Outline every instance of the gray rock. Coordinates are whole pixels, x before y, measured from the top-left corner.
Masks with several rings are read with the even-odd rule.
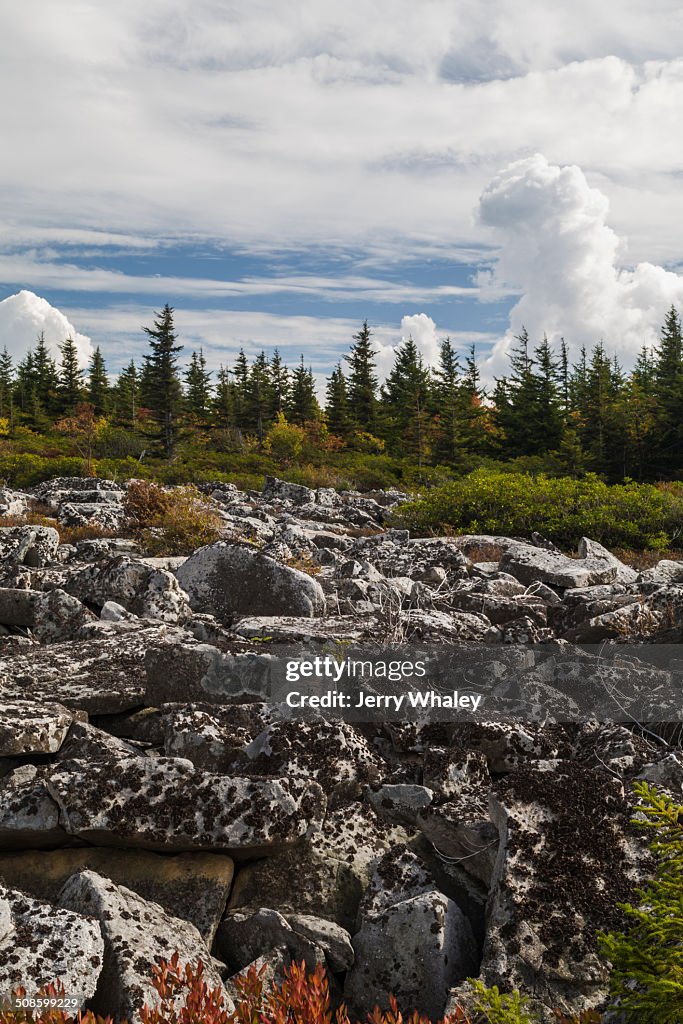
[[[16,768],[0,780],[0,849],[44,848],[66,845],[70,839],[60,823],[58,806],[49,793],[46,779],[47,769],[39,769],[32,765],[24,765]]]
[[[225,707],[202,704],[167,706],[163,708],[162,720],[164,751],[167,756],[185,758],[203,770],[221,773],[227,771],[241,752],[268,724],[272,717],[267,705],[258,703],[250,703]]]
[[[315,492],[311,489],[307,487],[287,482],[271,476],[266,476],[262,492],[262,496],[264,500],[269,501],[278,500],[291,502],[295,504],[304,504],[315,501]]]
[[[192,700],[220,704],[238,703],[247,700],[263,700],[268,698],[275,661],[272,655],[251,653],[225,653],[212,645],[197,643],[187,635],[175,636],[151,649],[145,659],[146,684],[146,702],[151,706],[158,706],[164,703]]]
[[[0,757],[12,757],[29,754],[52,754],[60,749],[75,715],[62,705],[54,703],[43,704],[31,701],[7,701],[0,705]]]
[[[235,912],[228,915],[219,927],[216,940],[217,953],[228,965],[232,971],[240,971],[247,967],[249,963],[266,954],[273,948],[284,947],[292,959],[299,963],[303,960],[309,970],[313,970],[317,963],[324,963],[325,956],[321,948],[310,940],[295,932],[284,916],[275,910],[267,908],[260,908],[252,913]]]
[[[241,619],[232,627],[236,634],[247,639],[257,638],[267,638],[275,642],[303,642],[320,641],[359,640],[364,638],[373,624],[359,624],[353,617],[300,618],[289,616],[254,616]]]
[[[221,978],[197,929],[187,922],[170,916],[157,904],[147,902],[131,890],[89,870],[74,874],[66,883],[59,897],[60,906],[81,914],[86,913],[97,917],[104,942],[107,970],[103,972],[93,1004],[96,1012],[133,1022],[139,1020],[140,1011],[146,1002],[152,1009],[160,1004],[160,998],[152,984],[152,968],[163,959],[168,961],[177,950],[183,969],[187,963],[196,966],[200,960],[205,966],[204,977],[210,989],[218,988],[223,994],[228,1011],[234,1008],[222,984]]]
[[[53,981],[60,981],[68,995],[77,999],[79,1008],[94,995],[103,965],[104,945],[98,924],[89,916],[40,902],[21,892],[7,888],[0,883],[0,990],[6,995],[19,986],[24,986],[27,996],[34,996],[44,987]]]
[[[609,550],[599,543],[584,537],[578,543],[578,553],[580,558],[597,561],[602,561],[608,566],[613,566],[616,570],[615,582],[622,584],[630,584],[636,581],[639,576],[638,571],[626,565],[609,552]]]
[[[415,874],[419,880],[414,895],[409,882],[394,902],[378,906],[369,901],[362,907],[362,926],[353,939],[355,963],[347,975],[344,991],[345,998],[359,1014],[368,1014],[376,1003],[386,1008],[391,994],[395,995],[400,1006],[413,1008],[435,1020],[442,1017],[452,987],[477,971],[476,943],[469,922],[455,902],[432,886],[426,888],[423,870],[415,863]],[[386,860],[378,866],[377,873],[390,870],[390,864]],[[408,865],[403,863],[403,873],[408,873]]]
[[[538,581],[563,588],[582,587],[615,582],[619,574],[621,564],[615,558],[613,563],[601,556],[573,559],[564,555],[520,543],[517,543],[503,554],[500,564],[501,568],[527,585]]]
[[[69,834],[95,844],[175,851],[210,850],[234,851],[255,856],[291,844],[321,823],[325,810],[325,797],[319,786],[306,780],[256,780],[225,777],[202,772],[188,762],[177,758],[141,758],[135,756],[96,761],[73,760],[61,763],[49,776],[48,791],[60,808],[60,821]]]
[[[0,558],[10,563],[32,567],[39,567],[48,565],[57,560],[57,555],[59,544],[59,534],[53,527],[31,526],[5,527],[0,526]]]
[[[42,594],[35,602],[32,629],[34,636],[43,643],[53,643],[72,639],[77,637],[81,629],[97,618],[77,599],[59,588]]]
[[[325,597],[319,583],[303,572],[281,564],[250,547],[220,541],[195,552],[178,570],[177,576],[181,586],[189,595],[191,605],[194,610],[212,613],[225,622],[237,616],[256,615],[286,615],[314,617],[325,612]]]
[[[181,588],[174,574],[168,570],[152,568],[142,560],[122,555],[110,560],[102,566],[95,564],[70,577],[64,586],[70,592],[92,604],[103,606],[107,601],[114,601],[137,616],[156,619],[171,624],[183,624],[191,619],[192,615],[187,596]]]

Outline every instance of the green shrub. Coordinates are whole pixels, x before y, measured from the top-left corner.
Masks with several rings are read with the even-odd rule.
[[[421,533],[438,532],[480,533],[528,537],[535,530],[564,547],[574,547],[582,536],[588,536],[609,546],[652,548],[671,546],[680,532],[683,521],[683,498],[678,488],[663,489],[653,485],[630,482],[619,485],[608,485],[593,475],[580,479],[566,477],[552,478],[478,469],[466,477],[435,489],[415,501],[401,507],[394,517],[396,525],[404,526]]]
[[[146,481],[132,481],[128,488],[124,505],[128,519],[133,525],[149,553],[153,555],[178,555],[189,554],[197,548],[214,542],[222,536],[223,524],[220,517],[194,486],[188,485],[166,490],[154,483]]]
[[[683,1019],[683,805],[678,805],[645,782],[636,782],[634,788],[641,801],[636,809],[645,819],[636,818],[634,822],[654,832],[651,848],[657,862],[654,880],[637,892],[639,903],[620,906],[627,916],[628,926],[626,932],[603,935],[601,939],[602,952],[611,961],[612,970],[610,982],[615,1011],[630,1024],[679,1024]]]

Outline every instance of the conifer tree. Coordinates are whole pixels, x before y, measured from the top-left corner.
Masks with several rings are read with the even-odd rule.
[[[245,426],[249,429],[255,431],[259,441],[263,441],[268,419],[269,412],[272,406],[271,385],[268,362],[263,350],[256,358],[250,367],[246,381],[245,400]]]
[[[287,418],[290,422],[301,426],[305,423],[321,418],[321,411],[315,394],[315,383],[311,369],[305,367],[303,353],[300,362],[293,372],[292,376]]]
[[[366,319],[359,332],[353,336],[354,343],[349,354],[345,358],[349,364],[350,370],[348,377],[348,396],[354,423],[360,430],[375,433],[377,429],[377,392],[378,382],[374,360],[376,353],[371,342],[372,332]]]
[[[221,364],[217,374],[217,381],[212,406],[213,418],[217,426],[223,429],[229,429],[237,426],[235,403],[235,385],[230,379],[230,371]]]
[[[93,407],[96,416],[104,416],[108,410],[109,398],[109,383],[104,360],[99,345],[94,350],[89,366],[88,381],[88,401]]]
[[[121,372],[113,389],[113,395],[116,421],[131,430],[135,429],[141,405],[140,388],[140,377],[135,363],[132,359],[127,367]]]
[[[190,414],[200,423],[205,423],[208,417],[211,398],[211,373],[206,368],[206,360],[200,347],[199,353],[193,350],[189,366],[185,373],[185,396],[186,406]]]
[[[43,330],[38,336],[32,362],[34,387],[35,391],[34,397],[44,412],[48,413],[54,406],[59,383],[59,379],[55,362],[49,352]]]
[[[165,456],[169,460],[173,458],[178,432],[178,419],[182,398],[182,391],[177,363],[177,354],[183,347],[176,344],[173,308],[166,304],[161,313],[157,315],[152,327],[142,328],[148,337],[151,353],[145,356],[143,379],[143,403],[149,410],[157,428],[156,438]]]
[[[270,385],[270,407],[268,417],[270,421],[275,421],[279,413],[284,412],[288,404],[289,392],[289,371],[276,347],[269,365]]]
[[[80,368],[77,348],[73,339],[67,338],[60,347],[61,358],[59,372],[58,395],[59,408],[62,413],[71,413],[79,403],[83,401],[84,393],[83,373]]]
[[[440,342],[439,366],[433,374],[432,395],[433,410],[437,416],[434,452],[438,460],[456,464],[462,452],[464,441],[463,421],[464,417],[464,395],[461,383],[461,373],[458,357],[448,336]]]
[[[247,401],[249,374],[249,365],[243,349],[240,349],[233,372],[233,380],[234,386],[233,390],[236,422],[237,426],[242,429],[247,429],[248,424],[247,415]]]
[[[339,362],[328,379],[326,389],[326,402],[325,411],[330,432],[336,436],[344,438],[348,436],[351,427],[351,423],[346,380]]]
[[[14,402],[13,403],[14,379],[14,370],[12,358],[5,346],[0,357],[0,417],[10,420],[11,427],[13,424]]]
[[[655,437],[656,450],[653,454],[658,468],[663,472],[670,473],[683,467],[683,339],[680,318],[673,304],[665,317],[655,358],[653,391],[657,406]]]
[[[429,414],[428,409],[431,387],[430,374],[414,341],[411,336],[397,348],[394,366],[381,390],[388,416],[389,438],[401,443],[405,451],[416,456],[421,467],[426,455]]]

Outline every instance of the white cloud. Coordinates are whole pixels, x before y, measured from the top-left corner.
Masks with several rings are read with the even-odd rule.
[[[21,359],[29,349],[34,347],[39,334],[43,332],[49,350],[55,358],[59,359],[59,346],[69,337],[75,342],[81,366],[86,366],[93,350],[90,338],[78,332],[64,314],[52,306],[44,299],[27,290],[22,290],[17,294],[0,301],[0,346],[5,347],[15,360]]]
[[[22,100],[0,108],[0,137],[5,141],[0,176],[0,219],[25,229],[164,237],[209,236],[244,245],[391,243],[402,252],[414,245],[473,244],[484,239],[470,215],[483,184],[508,161],[540,149],[555,163],[579,163],[615,197],[615,227],[634,241],[631,258],[651,258],[649,246],[659,246],[658,260],[681,256],[671,225],[683,219],[678,122],[683,96],[683,16],[677,0],[611,0],[554,5],[526,0],[380,0],[369,7],[360,0],[296,0],[285,19],[275,0],[239,5],[211,0],[125,0],[113,5],[48,0],[29,0],[8,10],[0,39],[0,90]]]
[[[590,347],[601,340],[629,363],[643,345],[655,345],[664,316],[671,304],[683,304],[683,277],[646,261],[631,270],[619,266],[622,241],[607,222],[609,204],[603,192],[590,186],[579,166],[555,166],[538,154],[511,164],[496,176],[480,197],[479,211],[482,222],[495,232],[501,251],[492,273],[480,273],[480,283],[494,292],[499,288],[519,290],[521,297],[510,313],[510,328],[488,359],[488,370],[498,376],[508,371],[506,354],[523,324],[536,343],[545,331],[552,341],[563,335],[574,352],[583,344]]]

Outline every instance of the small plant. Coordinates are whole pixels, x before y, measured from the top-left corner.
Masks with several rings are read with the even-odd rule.
[[[312,576],[320,574],[321,568],[314,560],[309,551],[304,551],[299,554],[294,555],[285,561],[286,565]]]
[[[634,819],[634,823],[655,833],[650,848],[657,862],[654,879],[637,891],[638,903],[620,905],[627,916],[628,926],[626,932],[606,934],[601,937],[602,952],[612,963],[611,990],[615,1010],[630,1024],[679,1024],[683,1019],[683,807],[644,782],[635,782],[634,789],[641,802],[635,808],[640,816]]]
[[[79,1010],[75,1016],[60,1008],[59,1004],[65,997],[65,987],[61,981],[56,981],[42,988],[32,1000],[26,1000],[27,993],[25,987],[19,987],[12,992],[11,1008],[0,1008],[0,1024],[115,1024],[110,1015],[105,1018],[95,1015],[89,1010],[84,1012]],[[25,999],[27,1006],[20,1005]],[[30,1008],[32,1001],[35,1008]]]
[[[526,1011],[527,999],[516,992],[509,994],[501,993],[496,985],[487,989],[481,981],[475,979],[472,983],[476,998],[475,1007],[477,1014],[481,1015],[482,1024],[526,1024],[533,1024],[532,1019]]]
[[[149,553],[153,555],[178,555],[189,554],[197,548],[214,542],[222,536],[223,526],[221,518],[193,485],[178,486],[172,489],[165,489],[154,483],[143,481],[134,481],[129,484],[124,506],[126,513]]]

